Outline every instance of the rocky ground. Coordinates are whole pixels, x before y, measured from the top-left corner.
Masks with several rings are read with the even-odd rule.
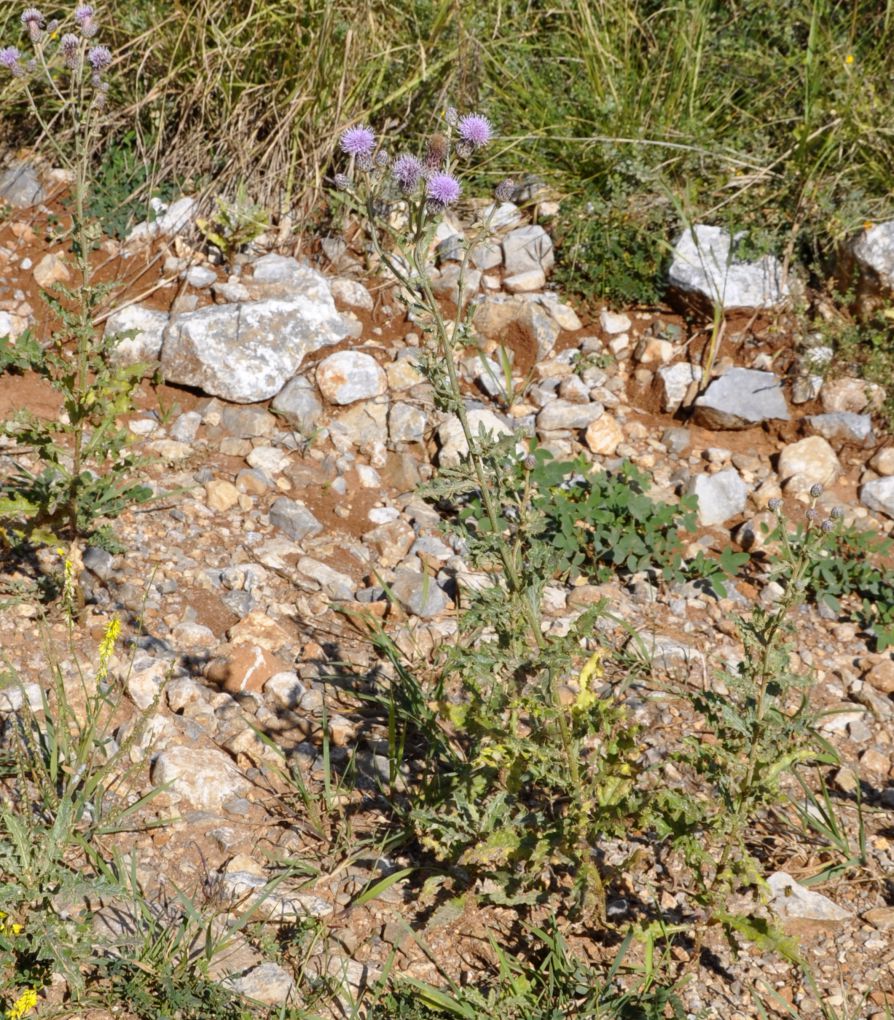
[[[257,908],[272,924],[300,926],[317,917],[324,935],[292,971],[244,937],[213,962],[213,974],[266,1003],[287,1001],[296,971],[331,974],[353,995],[374,981],[396,949],[393,971],[439,983],[438,967],[469,981],[492,960],[485,933],[513,931],[513,911],[426,898],[414,873],[362,907],[350,904],[372,879],[418,863],[411,850],[382,847],[387,825],[376,784],[388,770],[384,717],[364,698],[391,676],[366,637],[363,614],[378,619],[413,664],[457,637],[457,593],[476,579],[416,487],[464,452],[457,422],[435,410],[432,390],[418,366],[422,330],[408,319],[399,293],[372,270],[360,232],[291,248],[272,238],[225,269],[192,242],[193,204],[186,198],[134,233],[128,243],[104,242],[99,278],[125,281],[103,329],[139,331],[119,348],[121,357],[158,362],[164,384],[145,379],[128,423],[157,499],[118,520],[122,555],[89,549],[83,561],[87,610],[75,629],[75,649],[88,665],[113,614],[125,624],[110,674],[126,691],[114,729],[134,764],[134,791],[164,787],[144,816],[158,826],[116,837],[115,848],[132,852],[146,896],[161,904],[180,888],[221,914],[250,902],[285,863],[310,865],[311,879],[287,878]],[[789,293],[770,259],[724,274],[722,301],[730,308],[707,390],[691,409],[711,328],[664,308],[587,313],[568,304],[547,282],[553,262],[548,200],[521,193],[495,213],[496,239],[473,250],[474,325],[483,345],[461,363],[472,420],[498,432],[523,427],[557,456],[585,455],[608,468],[626,458],[652,476],[654,499],[699,494],[698,548],[757,547],[770,498],[782,497],[788,517],[802,520],[809,487],[822,483],[821,505],[889,534],[894,523],[894,453],[876,413],[884,394],[855,378],[822,376],[832,353],[800,333],[781,307]],[[862,781],[868,859],[864,867],[816,893],[791,884],[824,864],[823,851],[771,819],[761,834],[776,912],[799,938],[819,986],[812,991],[784,959],[748,948],[737,961],[718,940],[714,967],[698,966],[682,994],[689,1012],[728,1020],[755,1015],[748,988],[761,978],[804,1017],[819,1015],[815,996],[870,1017],[894,999],[894,662],[848,619],[812,607],[800,614],[796,660],[815,677],[811,697],[829,712],[821,726],[846,765],[829,779],[852,840],[856,840],[855,772]],[[668,734],[695,724],[686,703],[663,692],[667,674],[710,686],[723,662],[742,654],[731,616],[774,592],[756,576],[742,577],[723,599],[690,585],[663,586],[639,575],[605,585],[554,585],[547,590],[549,626],[559,631],[602,594],[615,619],[603,639],[619,649],[636,632],[648,664],[627,697],[646,730],[644,754],[651,767],[663,768]],[[19,194],[5,184],[9,205],[0,226],[0,335],[46,325],[39,288],[67,278],[52,177]],[[72,703],[84,696],[61,618],[45,626],[33,601],[12,601],[0,614],[3,653],[26,687],[3,694],[7,714],[48,687],[48,660],[56,656]],[[670,278],[677,295],[695,306],[716,300],[724,236],[706,236],[695,252],[679,249]],[[662,909],[684,911],[688,898],[668,863],[620,877],[612,898],[618,919],[660,889]],[[457,295],[458,239],[483,215],[481,203],[444,222],[437,238],[437,292],[448,304]],[[328,732],[333,770],[348,773],[322,818],[311,818],[281,774],[287,759],[318,798],[325,778],[323,732]],[[0,412],[58,413],[54,397],[35,377],[0,376]],[[48,550],[37,563],[5,559],[1,581],[9,592],[59,565]],[[593,959],[611,959],[612,948],[577,932],[576,948]],[[127,930],[113,904],[95,904],[95,925]],[[0,465],[36,467],[34,456],[7,443]],[[629,843],[604,847],[608,867],[628,858]],[[512,354],[512,385],[506,385],[499,348]]]

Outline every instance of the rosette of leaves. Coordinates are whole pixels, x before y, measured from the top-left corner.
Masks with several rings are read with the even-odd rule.
[[[216,198],[214,215],[210,218],[200,218],[196,220],[196,225],[207,241],[218,249],[227,264],[231,263],[234,256],[264,233],[270,225],[268,215],[264,209],[250,200],[244,185],[239,185],[234,200],[220,196]]]

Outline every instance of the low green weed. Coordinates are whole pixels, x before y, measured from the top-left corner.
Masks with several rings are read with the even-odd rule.
[[[226,264],[230,265],[234,256],[262,234],[270,225],[269,217],[263,208],[250,200],[244,184],[240,184],[232,201],[220,195],[216,200],[216,211],[211,219],[197,219],[196,224],[208,243],[215,246],[220,252]]]
[[[879,561],[891,554],[894,543],[873,530],[845,524],[840,517],[829,518],[821,544],[809,558],[809,565],[804,580],[807,592],[812,600],[852,619],[872,635],[877,649],[883,651],[894,643],[894,569],[881,565]],[[794,555],[808,552],[816,537],[815,521],[799,524],[788,532],[786,539]]]
[[[481,1017],[498,1015],[509,1020],[555,1020],[560,1017],[570,1020],[659,1020],[668,1017],[680,1020],[687,1015],[673,987],[643,983],[633,992],[624,990],[616,980],[620,975],[629,976],[624,960],[633,939],[622,941],[610,966],[603,971],[574,957],[554,921],[542,926],[529,926],[525,932],[525,952],[516,954],[508,951],[491,938],[488,943],[494,960],[491,977],[481,987],[461,986],[444,974],[445,984],[442,988],[414,978],[397,978],[394,990],[370,1011],[370,1020],[430,1020],[445,1016],[476,1020]]]
[[[152,210],[149,200],[153,197],[169,201],[177,196],[176,184],[170,180],[155,184],[152,161],[145,150],[152,148],[151,139],[140,145],[136,131],[130,129],[109,143],[104,157],[94,173],[91,190],[85,208],[88,219],[101,223],[105,234],[120,240],[125,238],[136,223],[151,218]]]
[[[130,797],[126,780],[135,770],[128,756],[141,729],[137,725],[119,745],[112,737],[111,724],[122,694],[108,679],[108,666],[120,628],[116,620],[110,624],[100,648],[96,670],[88,675],[76,660],[74,677],[69,679],[50,653],[52,691],[42,693],[40,710],[31,708],[27,690],[8,680],[9,691],[21,690],[22,709],[5,726],[0,782],[0,908],[16,925],[5,961],[14,971],[4,976],[3,988],[12,987],[24,977],[32,987],[41,987],[53,972],[63,975],[74,995],[84,992],[85,969],[98,963],[85,904],[95,897],[117,895],[121,890],[105,860],[104,840],[130,825],[152,796]]]

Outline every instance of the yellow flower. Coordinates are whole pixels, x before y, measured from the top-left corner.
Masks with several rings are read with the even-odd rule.
[[[10,1009],[6,1010],[6,1016],[7,1020],[20,1020],[25,1016],[37,1005],[38,999],[38,995],[32,988],[22,993],[14,1003]]]
[[[99,667],[97,675],[98,680],[104,680],[108,671],[108,663],[113,651],[117,640],[121,631],[120,619],[116,616],[110,620],[100,644],[99,651]]]
[[[864,231],[868,231],[874,227],[874,223],[871,221],[865,221],[863,224]]]
[[[852,65],[855,61],[854,54],[848,54],[845,58],[845,63],[848,65]]]

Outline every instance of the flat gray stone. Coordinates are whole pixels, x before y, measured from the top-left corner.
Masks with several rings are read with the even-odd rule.
[[[228,977],[222,984],[248,999],[268,1005],[281,1005],[287,1002],[294,988],[294,979],[277,963],[267,962],[255,967],[238,977]]]
[[[887,476],[867,482],[860,490],[860,500],[865,506],[874,511],[882,513],[889,517],[894,518],[894,476]]]
[[[141,362],[151,363],[158,361],[162,345],[164,331],[169,321],[169,314],[140,304],[134,304],[113,312],[105,323],[104,336],[108,338],[129,331],[134,331],[134,335],[121,340],[115,347],[112,356],[114,363],[121,365],[129,365]]]
[[[768,906],[780,918],[835,922],[844,920],[852,916],[851,912],[839,906],[826,896],[808,889],[798,883],[789,875],[783,872],[776,872],[767,879],[767,884],[774,895]]]
[[[211,306],[173,316],[164,331],[161,358],[162,371],[167,381],[192,386],[235,403],[255,403],[275,396],[296,373],[306,354],[336,343],[346,336],[345,325],[320,274],[300,266],[307,278],[308,287],[304,294],[294,287],[289,299],[276,298],[242,303]]]
[[[196,289],[206,289],[212,286],[217,280],[217,275],[215,271],[208,266],[202,265],[194,265],[187,270],[186,276],[186,280],[189,285]]]
[[[170,784],[169,793],[176,797],[181,797],[198,809],[211,812],[220,812],[225,802],[236,797],[242,797],[251,789],[251,784],[245,779],[227,754],[214,748],[195,748],[176,746],[163,751],[156,760],[152,770],[152,781],[155,786]]]
[[[529,336],[536,347],[538,362],[546,359],[552,351],[561,331],[560,327],[554,318],[540,305],[532,301],[526,303],[522,308],[516,320],[520,329]]]
[[[21,209],[29,208],[44,201],[46,197],[46,193],[40,182],[34,166],[28,162],[13,164],[0,174],[0,198],[14,208]]]
[[[590,424],[600,418],[604,412],[602,403],[594,402],[583,404],[560,399],[556,399],[546,404],[536,417],[536,424],[538,431],[574,430],[587,428]]]
[[[552,240],[544,229],[538,225],[529,225],[511,230],[503,239],[503,259],[506,275],[511,276],[538,269],[548,273],[555,261]]]
[[[353,600],[357,586],[351,577],[336,570],[321,561],[306,556],[300,558],[296,566],[298,573],[319,583],[321,590],[329,597],[337,600],[348,601]]]
[[[894,221],[888,221],[874,225],[860,234],[853,246],[853,253],[860,268],[864,271],[869,270],[877,277],[877,281],[881,288],[890,289],[894,286]]]
[[[698,516],[700,524],[704,526],[719,525],[744,511],[749,490],[746,484],[734,468],[729,468],[712,475],[704,474],[698,475],[689,482],[688,491],[698,497]]]
[[[296,708],[307,689],[295,672],[285,671],[273,675],[264,683],[263,690],[276,707],[289,710]]]
[[[390,586],[391,591],[405,611],[421,618],[432,618],[444,611],[450,605],[450,601],[433,577],[409,570],[400,570]]]
[[[423,440],[427,423],[427,417],[424,411],[420,408],[404,402],[397,402],[391,406],[388,416],[388,423],[389,435],[392,442],[419,442]]]
[[[373,299],[368,289],[360,282],[349,278],[339,277],[330,281],[330,287],[334,298],[353,308],[358,308],[369,311],[373,310]]]
[[[704,394],[695,401],[694,419],[698,425],[713,429],[744,429],[772,419],[789,420],[789,412],[781,387],[781,380],[772,373],[734,367],[712,382]]]
[[[696,365],[686,362],[659,367],[656,374],[660,389],[662,410],[669,414],[677,411],[685,398],[691,384],[701,378],[701,369]]]
[[[314,388],[307,378],[299,376],[289,381],[273,400],[271,406],[274,411],[283,416],[285,420],[305,434],[311,433],[318,425],[323,412],[323,408]]]
[[[269,514],[270,523],[294,540],[300,542],[308,537],[312,537],[322,532],[323,526],[307,508],[304,504],[284,496],[278,498],[271,506]]]
[[[222,409],[220,413],[220,426],[231,436],[244,439],[253,439],[271,436],[276,428],[276,419],[263,407],[228,406]]]
[[[833,439],[841,440],[859,445],[872,445],[875,441],[871,415],[840,411],[808,416],[806,422],[812,432],[828,440]]]
[[[387,389],[387,379],[384,371],[373,357],[362,352],[345,350],[326,357],[317,367],[316,378],[317,385],[325,398],[331,403],[339,405],[347,405],[357,401],[370,399],[385,393]]]
[[[735,239],[723,228],[700,224],[684,230],[674,246],[672,260],[668,275],[669,284],[685,294],[697,296],[710,305],[720,304],[723,310],[738,309],[773,309],[785,306],[790,296],[789,286],[783,282],[782,264],[775,256],[768,255],[751,262],[737,258]]]
[[[440,445],[439,464],[443,466],[455,464],[468,455],[469,449],[459,418],[453,415],[439,426],[437,434]],[[493,412],[485,409],[468,411],[467,416],[473,438],[482,433],[496,437],[511,434],[513,430]]]

